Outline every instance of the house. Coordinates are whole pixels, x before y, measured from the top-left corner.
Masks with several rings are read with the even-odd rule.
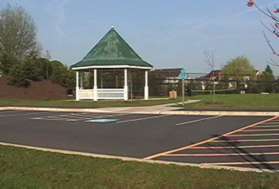
[[[213,80],[218,81],[224,79],[224,72],[223,74],[222,70],[214,70],[212,71],[206,75],[199,78],[201,80]]]

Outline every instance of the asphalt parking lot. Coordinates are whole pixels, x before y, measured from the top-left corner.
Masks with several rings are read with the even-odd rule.
[[[171,115],[115,114],[75,113],[15,111],[0,111],[0,142],[58,149],[109,155],[166,161],[224,166],[246,168],[254,168],[264,170],[279,170],[279,119],[267,117],[234,117],[212,116],[193,116]],[[100,123],[95,121],[108,119],[112,122]]]

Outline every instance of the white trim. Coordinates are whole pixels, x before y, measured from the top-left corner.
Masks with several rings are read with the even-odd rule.
[[[128,99],[128,71],[126,67],[124,70],[124,100],[127,101]]]
[[[149,87],[148,84],[149,86],[148,81],[148,72],[149,71],[145,70],[145,79],[144,94],[144,99],[147,100],[149,99]]]
[[[76,101],[79,101],[80,100],[79,93],[79,73],[80,72],[76,71]]]
[[[98,101],[98,97],[97,90],[98,92],[97,79],[97,69],[94,69],[94,79],[93,94],[93,99],[94,101]]]
[[[139,69],[150,70],[154,69],[151,67],[144,67],[138,66],[122,65],[114,65],[112,66],[88,66],[80,67],[72,68],[72,70],[78,70],[91,69],[95,69],[102,68],[106,69],[113,68],[132,68]]]

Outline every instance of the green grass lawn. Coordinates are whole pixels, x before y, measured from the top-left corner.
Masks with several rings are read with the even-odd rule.
[[[47,107],[68,108],[94,108],[115,107],[126,107],[147,106],[160,105],[162,104],[175,103],[179,101],[177,100],[162,99],[156,100],[150,100],[146,101],[142,100],[126,101],[128,102],[122,101],[101,101],[95,102],[91,100],[81,101],[77,102],[73,100],[30,100],[10,99],[0,99],[0,106],[4,106],[35,107]]]
[[[69,189],[73,188],[104,189],[276,189],[279,185],[279,174],[265,173],[238,172],[234,171],[222,170],[204,169],[189,167],[184,167],[172,165],[166,165],[152,164],[133,162],[126,162],[118,160],[105,159],[66,155],[16,148],[0,146],[0,188],[25,189],[32,189],[65,188]]]
[[[213,99],[212,95],[196,96],[190,98],[193,99],[197,99],[202,100],[198,103],[190,104],[185,105],[185,109],[196,110],[205,110],[203,109],[212,110],[253,110],[274,111],[279,111],[279,94],[271,94],[267,95],[257,94],[246,94],[242,95],[238,94],[230,94],[226,95],[215,95],[215,98]]]

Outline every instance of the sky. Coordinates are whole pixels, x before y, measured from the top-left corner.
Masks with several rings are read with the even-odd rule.
[[[0,9],[4,8],[9,4],[23,7],[32,17],[37,27],[38,39],[44,51],[48,50],[50,52],[52,59],[56,59],[68,65],[72,65],[82,59],[90,50],[108,31],[113,26],[135,50],[142,58],[150,63],[156,68],[185,68],[188,72],[195,73],[202,73],[210,71],[210,67],[205,61],[204,51],[209,51],[213,52],[215,56],[215,65],[216,69],[220,69],[230,60],[238,56],[247,56],[256,69],[264,69],[272,57],[272,54],[265,41],[262,33],[264,29],[260,21],[270,24],[267,19],[256,11],[246,6],[246,0],[235,0],[231,1],[225,0],[173,0],[171,1],[159,0],[58,0],[0,0]],[[259,6],[264,7],[273,7],[279,4],[279,0],[257,0]],[[276,44],[274,38],[270,36],[271,41],[279,47],[279,42]],[[275,73],[279,74],[279,68],[273,67]]]

